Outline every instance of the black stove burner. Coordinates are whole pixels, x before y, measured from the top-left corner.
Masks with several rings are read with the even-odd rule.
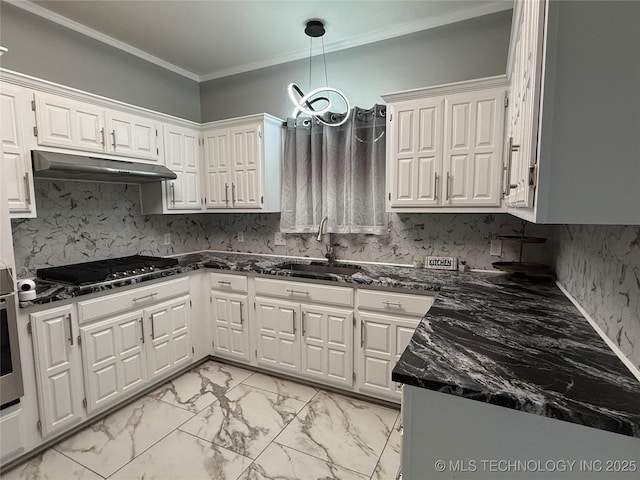
[[[41,279],[78,285],[100,282],[147,273],[172,267],[178,264],[178,260],[174,258],[169,258],[135,255],[131,256],[109,259],[41,269],[37,269],[37,277]]]

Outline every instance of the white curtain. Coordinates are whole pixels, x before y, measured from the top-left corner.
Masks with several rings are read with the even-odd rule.
[[[377,105],[368,110],[356,107],[351,110],[349,121],[338,127],[325,126],[316,120],[305,118],[289,119],[284,133],[284,147],[281,231],[292,233],[308,233],[317,232],[321,218],[328,215],[327,231],[337,233],[360,233],[381,234],[386,231],[386,216],[384,211],[385,133],[385,122],[386,106]]]

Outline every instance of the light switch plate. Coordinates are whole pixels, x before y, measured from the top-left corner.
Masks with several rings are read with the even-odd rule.
[[[166,246],[172,245],[171,244],[171,234],[169,233],[165,233],[164,236],[163,244]]]
[[[277,246],[286,246],[286,234],[282,232],[276,232],[274,238],[274,245]]]
[[[490,256],[501,256],[502,246],[502,241],[498,239],[495,239],[491,241],[490,250]]]
[[[237,234],[237,241],[240,243],[244,243],[244,233],[243,231],[239,231]]]

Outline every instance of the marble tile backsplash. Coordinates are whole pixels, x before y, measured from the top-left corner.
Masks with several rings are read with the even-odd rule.
[[[278,231],[280,216],[276,214],[225,214],[141,215],[140,210],[139,187],[134,185],[39,180],[35,183],[38,218],[12,220],[16,265],[20,276],[34,274],[37,268],[134,254],[163,255],[201,250],[239,251],[253,253],[322,257],[329,239],[327,234],[320,243],[312,234],[287,234],[285,246],[274,246],[274,233]],[[411,264],[415,256],[436,255],[453,256],[466,260],[471,268],[492,269],[491,262],[518,260],[517,245],[504,243],[501,257],[491,257],[489,253],[491,239],[499,234],[512,235],[520,231],[521,221],[509,215],[443,214],[389,214],[389,232],[384,235],[334,235],[337,259]],[[552,244],[525,246],[524,260],[551,264],[553,257]],[[551,236],[552,228],[547,226],[528,225],[527,235]],[[164,233],[171,233],[171,246],[163,245]],[[244,233],[244,242],[238,242],[238,232]]]
[[[556,226],[555,248],[556,252],[555,267],[559,281],[572,295],[636,367],[640,368],[640,226],[568,225]]]

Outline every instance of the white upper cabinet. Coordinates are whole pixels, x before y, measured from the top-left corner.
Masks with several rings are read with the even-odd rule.
[[[640,225],[640,96],[637,89],[640,84],[640,55],[639,2],[617,2],[614,9],[608,2],[567,2],[536,0],[515,0],[507,74],[511,83],[510,102],[505,145],[512,144],[509,169],[508,212],[535,223]]]
[[[445,179],[443,204],[455,206],[500,206],[501,197],[503,121],[505,90],[502,88],[447,96],[445,100],[445,118],[444,161]]]
[[[200,155],[199,134],[198,130],[169,126],[165,126],[164,130],[165,152],[165,165],[179,177],[175,180],[169,180],[165,182],[166,193],[166,205],[167,209],[199,211],[202,207],[202,200],[200,195],[199,168]]]
[[[19,217],[35,217],[34,187],[32,174],[30,153],[24,137],[24,125],[30,114],[29,104],[30,100],[29,92],[22,88],[2,83],[0,87],[0,133],[2,145],[2,174],[6,176],[7,190],[10,216],[14,218]]]
[[[281,130],[282,120],[266,114],[262,114],[206,124],[204,132],[204,176],[205,206],[208,211],[275,212],[280,211]]]
[[[59,96],[37,92],[34,96],[33,108],[35,109],[36,127],[34,131],[39,146],[53,147],[90,152],[99,152],[156,162],[161,160],[159,136],[159,124],[153,120],[145,117],[108,109],[100,106]]]
[[[106,123],[110,138],[109,141],[109,151],[115,154],[125,156],[158,161],[160,157],[159,142],[159,127],[154,121],[143,117],[107,110],[106,115]]]
[[[431,212],[443,211],[470,212],[501,211],[503,164],[504,107],[506,91],[506,80],[503,76],[483,79],[386,95],[384,97],[388,104],[387,121],[388,138],[387,143],[387,211],[400,212]]]

